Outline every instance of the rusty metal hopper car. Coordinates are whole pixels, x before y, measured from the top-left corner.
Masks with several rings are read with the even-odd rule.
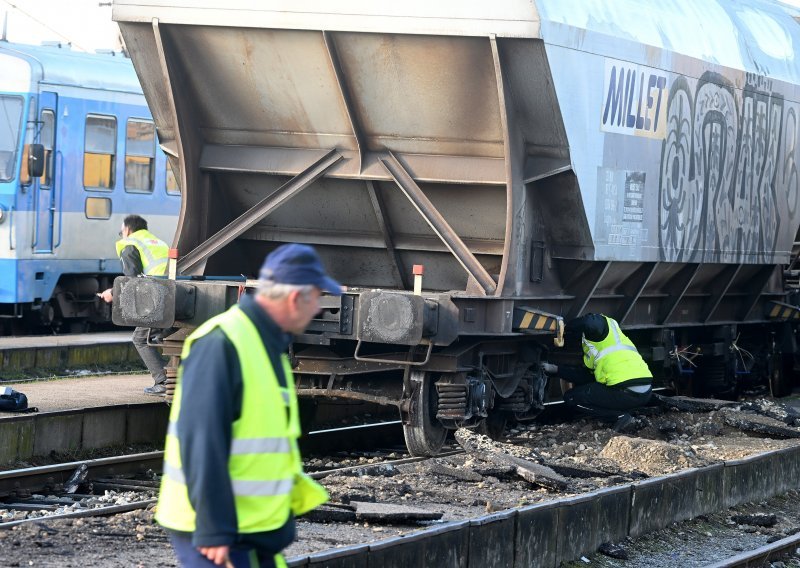
[[[577,353],[556,349],[564,321],[588,312],[600,312],[620,320],[660,379],[680,390],[727,396],[751,382],[769,384],[777,395],[792,387],[798,313],[793,249],[798,229],[798,174],[800,118],[800,25],[791,9],[770,0],[677,0],[667,3],[636,0],[372,1],[115,0],[113,10],[153,114],[161,141],[179,175],[184,199],[175,245],[180,252],[178,279],[117,279],[114,312],[117,323],[179,328],[166,345],[175,355],[186,332],[233,303],[250,282],[216,277],[256,275],[264,256],[283,242],[314,244],[331,274],[350,288],[342,298],[324,297],[324,310],[292,347],[298,391],[303,398],[339,397],[399,407],[409,449],[416,454],[436,453],[448,430],[462,425],[495,428],[509,418],[534,417],[549,395],[541,361],[562,361]],[[421,294],[414,294],[413,265],[424,265]]]

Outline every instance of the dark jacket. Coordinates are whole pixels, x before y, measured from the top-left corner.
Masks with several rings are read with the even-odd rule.
[[[138,249],[132,245],[128,245],[121,251],[120,256],[124,276],[134,277],[144,273],[143,264]]]
[[[237,534],[237,519],[228,468],[228,460],[232,438],[232,423],[241,416],[243,383],[239,361],[235,348],[220,329],[216,329],[193,343],[190,355],[183,361],[181,411],[177,425],[183,468],[185,473],[190,501],[196,513],[196,528],[192,538],[195,546],[245,545],[277,553],[291,542],[295,535],[295,524],[292,515],[282,528],[272,531],[249,534]],[[280,356],[290,345],[291,336],[284,333],[255,301],[253,297],[244,295],[238,305],[255,325],[266,347],[270,360],[281,385],[287,385]]]

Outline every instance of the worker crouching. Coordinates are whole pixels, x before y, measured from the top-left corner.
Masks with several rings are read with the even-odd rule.
[[[621,330],[619,324],[612,318],[599,314],[588,314],[567,323],[565,333],[568,341],[580,337],[584,367],[579,368],[562,365],[544,364],[545,372],[556,375],[573,386],[563,394],[565,404],[577,412],[590,415],[614,424],[614,429],[620,432],[628,431],[634,424],[634,420],[628,412],[647,405],[652,395],[652,373],[632,342]]]

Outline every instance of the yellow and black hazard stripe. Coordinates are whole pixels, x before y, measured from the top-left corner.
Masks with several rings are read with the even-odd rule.
[[[526,312],[522,318],[519,327],[520,330],[543,330],[555,332],[557,327],[557,322],[556,318],[530,312]]]
[[[771,307],[768,308],[768,317],[772,319],[785,320],[800,320],[800,306],[795,306],[779,302],[774,301],[770,302]]]
[[[561,318],[559,316],[524,306],[515,308],[514,315],[513,328],[518,331],[527,332],[541,331],[548,332],[556,332],[558,329],[558,322]]]

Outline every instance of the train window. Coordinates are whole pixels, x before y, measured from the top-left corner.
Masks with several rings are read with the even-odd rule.
[[[43,144],[45,151],[45,169],[40,181],[41,187],[50,187],[52,183],[52,177],[54,165],[54,153],[55,131],[54,127],[55,121],[55,116],[52,110],[44,110],[42,113],[42,128],[40,138],[41,144]]]
[[[15,96],[0,96],[0,114],[3,118],[0,122],[0,181],[10,181],[13,177],[18,155],[20,128],[23,106],[23,98]]]
[[[125,171],[125,190],[136,192],[153,192],[155,163],[155,128],[153,122],[139,119],[131,119],[127,121],[126,140]]]
[[[116,118],[111,116],[88,115],[86,119],[86,127],[84,157],[84,187],[90,189],[111,189],[115,186],[116,140]]]
[[[171,163],[168,158],[167,162],[166,175],[166,190],[167,194],[176,195],[180,195],[180,188],[175,175],[173,171]]]
[[[112,207],[111,199],[107,198],[91,197],[87,197],[85,203],[85,214],[88,219],[108,219],[111,217]]]

